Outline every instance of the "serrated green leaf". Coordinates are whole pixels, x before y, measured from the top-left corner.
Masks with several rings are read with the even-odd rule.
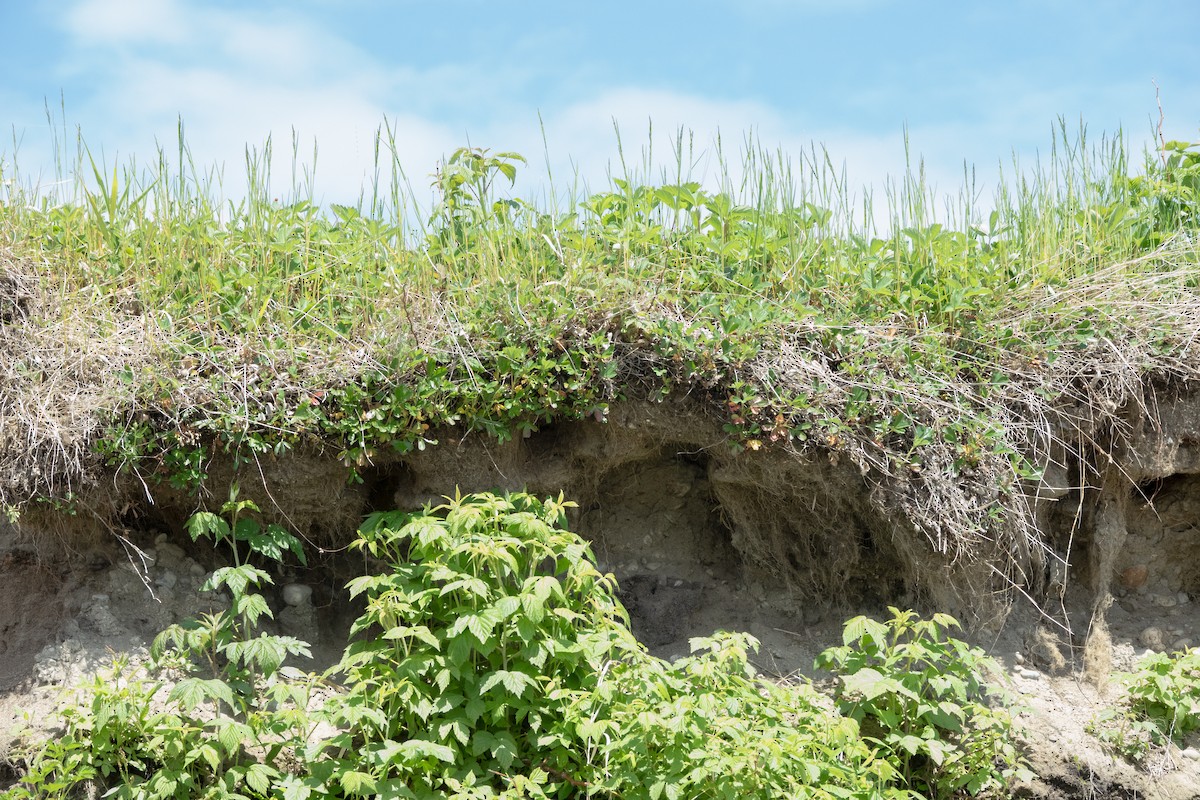
[[[251,741],[253,737],[252,731],[246,725],[227,718],[212,721],[209,725],[216,729],[218,742],[228,755],[238,753],[243,743]]]
[[[871,701],[883,694],[890,693],[900,694],[910,698],[917,699],[914,694],[896,680],[884,675],[872,668],[864,668],[856,672],[841,678],[845,691],[850,694],[861,695],[864,700]]]
[[[447,763],[453,763],[455,759],[453,750],[448,746],[421,739],[410,739],[403,743],[403,750],[410,755],[422,757],[431,757]]]
[[[177,702],[185,709],[190,711],[202,703],[216,700],[224,703],[231,708],[234,703],[234,695],[231,688],[224,682],[218,679],[185,678],[177,683],[172,689],[168,696],[168,702]]]
[[[251,790],[264,795],[268,793],[272,784],[272,780],[279,777],[279,772],[272,767],[261,763],[252,763],[247,768],[245,775],[245,782]]]
[[[315,787],[311,785],[304,779],[294,775],[286,775],[280,785],[282,792],[282,800],[309,800]]]
[[[185,528],[194,542],[201,536],[212,536],[215,544],[230,535],[230,530],[226,521],[216,514],[201,511],[194,514],[186,521]]]
[[[256,626],[261,617],[273,618],[274,616],[267,604],[265,597],[258,594],[250,594],[239,596],[235,596],[234,607],[234,613],[239,615],[246,619],[251,626]]]
[[[924,740],[914,735],[909,734],[904,736],[899,737],[896,741],[897,745],[911,756],[914,756],[923,749],[924,744]]]
[[[352,770],[348,770],[339,774],[338,779],[343,791],[351,795],[364,795],[373,794],[376,790],[376,779],[368,773]]]
[[[490,750],[494,758],[503,768],[508,769],[516,761],[518,753],[518,746],[513,736],[508,731],[500,731],[495,734]]]

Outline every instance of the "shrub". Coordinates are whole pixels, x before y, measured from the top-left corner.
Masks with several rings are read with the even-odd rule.
[[[566,710],[575,692],[590,690],[607,662],[640,652],[615,596],[615,583],[594,568],[586,543],[558,528],[568,503],[553,501],[542,503],[527,495],[457,497],[433,513],[380,513],[368,518],[355,545],[387,566],[385,573],[357,578],[348,585],[352,596],[366,596],[366,610],[351,629],[359,638],[348,647],[340,666],[350,690],[329,707],[329,720],[343,731],[314,751],[323,761],[314,767],[313,788],[339,783],[345,792],[408,796],[462,792],[475,785],[513,786],[515,774],[535,775],[535,783],[559,784],[582,769],[574,732],[566,727]]]
[[[845,624],[843,646],[827,649],[818,658],[816,667],[833,670],[838,676],[836,699],[841,712],[862,724],[862,731],[897,768],[905,785],[932,798],[949,797],[964,791],[972,795],[1003,789],[1010,781],[1026,773],[1011,736],[1012,720],[1006,711],[989,706],[985,700],[998,692],[986,682],[986,673],[999,670],[983,652],[946,634],[959,623],[947,614],[936,614],[929,620],[920,620],[914,612],[889,608],[892,618],[884,623],[859,615]]]
[[[199,513],[188,523],[190,533],[230,544],[235,565],[214,572],[207,585],[231,590],[232,608],[162,632],[152,650],[157,665],[181,671],[174,683],[96,680],[89,705],[66,712],[66,733],[31,757],[26,780],[8,795],[14,798],[71,797],[85,781],[123,798],[270,798],[314,800],[362,796],[421,799],[546,798],[588,797],[656,800],[797,798],[887,800],[1000,788],[1019,766],[1008,739],[1008,717],[981,704],[983,656],[941,632],[954,621],[913,622],[911,612],[897,612],[889,625],[857,617],[846,626],[846,646],[823,653],[821,662],[842,671],[837,710],[808,683],[776,684],[757,676],[747,657],[758,643],[749,635],[724,633],[692,641],[693,654],[672,664],[652,656],[633,638],[612,577],[597,572],[588,544],[562,528],[568,503],[521,494],[460,496],[419,513],[382,512],[368,517],[355,544],[383,570],[351,580],[350,593],[366,600],[337,671],[345,686],[317,708],[307,692],[314,682],[283,681],[278,668],[286,655],[306,653],[304,643],[255,631],[267,604],[250,590],[270,578],[243,560],[242,546],[273,559],[300,547],[283,529],[260,526],[235,492],[221,516]]]
[[[672,665],[647,654],[631,635],[611,577],[597,573],[587,544],[561,528],[566,503],[516,494],[503,497],[487,494],[455,498],[442,507],[414,515],[393,512],[373,515],[362,528],[357,546],[387,564],[387,572],[351,581],[351,594],[367,596],[367,609],[353,629],[361,637],[348,648],[341,667],[350,690],[327,707],[328,720],[342,731],[308,752],[312,775],[302,781],[312,793],[376,794],[398,797],[577,797],[665,798],[886,797],[893,771],[857,738],[857,725],[822,708],[810,686],[780,687],[756,678],[745,660],[751,637],[726,635],[694,642],[699,654]]]
[[[1181,745],[1188,734],[1200,728],[1200,647],[1171,654],[1157,653],[1142,658],[1135,672],[1118,676],[1127,692],[1123,707],[1102,712],[1090,728],[1109,747],[1134,761],[1143,760],[1154,748],[1163,747],[1170,741]]]
[[[278,526],[263,526],[251,515],[259,509],[250,501],[238,501],[236,484],[222,511],[229,519],[204,511],[193,516],[186,527],[194,540],[204,536],[229,545],[235,566],[218,569],[207,578],[203,590],[229,589],[231,608],[169,627],[157,637],[151,649],[152,667],[173,673],[173,685],[131,673],[128,659],[117,659],[108,675],[98,676],[85,690],[87,704],[64,709],[65,732],[29,756],[29,769],[22,782],[5,796],[13,799],[75,797],[80,786],[113,787],[106,797],[157,800],[161,798],[265,798],[288,769],[307,733],[307,708],[312,681],[284,681],[278,671],[287,655],[309,655],[308,645],[297,639],[257,632],[260,618],[272,616],[264,597],[249,589],[272,581],[265,571],[242,561],[251,553],[277,561],[289,550],[304,558],[298,540]]]

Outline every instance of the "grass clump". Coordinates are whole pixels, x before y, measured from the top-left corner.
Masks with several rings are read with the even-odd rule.
[[[362,796],[409,798],[829,798],[929,798],[1004,789],[1012,755],[1000,717],[967,697],[980,681],[979,665],[962,643],[940,635],[890,643],[897,653],[918,646],[908,664],[927,656],[944,668],[951,653],[962,657],[942,676],[902,677],[897,664],[871,686],[891,681],[902,704],[891,722],[880,691],[867,692],[880,714],[861,714],[859,706],[835,709],[807,682],[776,684],[759,677],[747,661],[753,637],[727,633],[693,641],[693,656],[669,663],[651,656],[632,638],[611,577],[597,573],[587,544],[562,528],[564,501],[484,494],[455,498],[439,508],[414,514],[382,513],[368,518],[355,545],[385,567],[382,572],[357,578],[347,588],[367,602],[340,664],[324,678],[279,670],[284,656],[307,653],[302,642],[255,632],[255,623],[270,612],[253,588],[266,580],[262,569],[243,563],[214,572],[207,585],[229,589],[229,611],[164,631],[154,646],[156,663],[176,671],[167,682],[97,680],[88,704],[66,712],[66,732],[30,755],[24,780],[7,794],[11,799],[69,797],[86,786],[126,798],[336,798]],[[293,549],[294,540],[261,527],[234,498],[225,509],[229,521],[210,515],[194,517],[189,529],[272,558]],[[849,648],[826,654],[852,691],[868,688]],[[929,624],[896,614],[906,632],[945,628],[945,618]],[[859,619],[846,629],[868,631],[855,645],[870,644],[874,628]],[[937,763],[922,771],[901,750]],[[896,741],[877,730],[880,719],[896,727]],[[325,701],[316,701],[313,686],[324,686]],[[922,696],[908,706],[909,685]]]

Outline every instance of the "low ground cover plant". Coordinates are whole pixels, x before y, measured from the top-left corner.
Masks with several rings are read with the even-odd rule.
[[[1189,734],[1200,728],[1200,649],[1193,648],[1173,653],[1152,653],[1142,658],[1133,672],[1115,676],[1126,691],[1121,706],[1104,711],[1089,728],[1093,734],[1114,751],[1133,761],[1141,761],[1170,743],[1183,746]]]
[[[881,622],[861,615],[846,622],[842,646],[827,649],[819,656],[816,667],[833,671],[838,678],[835,696],[840,712],[860,723],[863,736],[880,747],[901,774],[903,784],[930,798],[948,798],[964,793],[1001,792],[1015,780],[1030,775],[1013,740],[1013,720],[1004,706],[1004,693],[994,682],[1004,673],[982,651],[948,635],[959,623],[947,614],[936,614],[929,620],[891,606],[891,619]]]
[[[422,513],[375,513],[363,526],[356,545],[384,568],[348,585],[367,602],[340,664],[325,678],[279,673],[285,656],[307,654],[304,642],[255,631],[270,609],[253,588],[270,580],[262,569],[240,561],[245,551],[275,559],[298,548],[289,535],[258,526],[250,503],[232,498],[220,515],[194,516],[188,530],[232,545],[236,564],[214,572],[207,585],[229,589],[231,609],[165,630],[154,646],[155,665],[168,670],[161,679],[96,680],[85,704],[65,711],[65,734],[31,751],[24,781],[5,795],[11,798],[67,798],[88,786],[124,798],[461,798],[800,798],[884,800],[973,794],[1005,788],[1016,764],[1003,717],[972,699],[981,687],[977,654],[940,633],[948,621],[924,622],[899,612],[889,627],[859,618],[847,627],[847,645],[822,657],[844,676],[838,711],[807,682],[772,683],[757,675],[747,659],[756,642],[749,635],[724,633],[693,641],[693,655],[672,663],[650,656],[631,635],[611,577],[597,572],[587,544],[563,528],[565,501],[485,494],[460,497]],[[311,688],[324,680],[342,687],[321,704],[312,702]]]

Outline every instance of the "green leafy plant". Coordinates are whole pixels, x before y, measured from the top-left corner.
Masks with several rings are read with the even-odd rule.
[[[1005,719],[968,699],[978,688],[979,655],[940,634],[947,617],[925,624],[899,612],[891,627],[860,618],[847,625],[847,646],[822,656],[846,669],[841,715],[807,682],[767,682],[748,662],[758,642],[746,634],[721,633],[692,641],[693,654],[672,664],[651,656],[633,639],[612,578],[597,572],[587,544],[563,528],[568,502],[518,494],[457,496],[435,510],[375,513],[364,523],[355,546],[384,570],[352,580],[348,589],[366,605],[336,672],[344,684],[319,707],[310,701],[315,678],[284,680],[279,668],[284,656],[307,653],[303,642],[254,632],[268,608],[253,589],[270,579],[249,560],[299,551],[290,534],[258,523],[252,502],[237,499],[236,486],[220,515],[201,513],[189,520],[189,533],[229,545],[234,565],[215,572],[205,586],[230,590],[231,608],[162,632],[152,652],[171,681],[98,679],[89,689],[90,705],[66,711],[66,732],[30,757],[28,773],[12,798],[67,797],[88,783],[120,798],[267,798],[318,800],[362,796],[409,798],[621,798],[631,800],[778,798],[906,800],[952,787],[973,791],[999,788],[1011,774],[989,759],[1011,757]],[[913,683],[900,671],[922,669]],[[938,769],[925,769],[921,757],[937,761]]]
[[[983,652],[947,634],[958,623],[947,614],[936,614],[930,619],[920,619],[914,612],[889,607],[892,617],[884,623],[861,615],[845,623],[842,646],[827,649],[817,659],[816,667],[834,671],[838,678],[836,697],[840,711],[861,724],[863,733],[896,765],[905,785],[931,798],[947,798],[963,791],[972,795],[1001,790],[1024,772],[1023,763],[1011,737],[1012,720],[1007,711],[991,706],[987,699],[1000,696],[988,682],[988,674],[1001,674]]]
[[[750,635],[719,632],[710,637],[691,640],[693,655],[670,664],[653,658],[615,666],[593,693],[581,695],[572,714],[588,755],[587,786],[595,796],[648,800],[696,798],[755,799],[792,798],[911,798],[897,783],[898,771],[861,738],[857,721],[831,713],[826,703],[806,681],[781,684],[762,678],[748,662],[748,654],[759,645]]]
[[[758,678],[746,660],[753,638],[726,633],[693,642],[697,654],[672,665],[648,655],[632,638],[611,577],[597,573],[585,542],[563,529],[563,499],[540,502],[527,494],[462,496],[420,514],[382,513],[368,518],[356,546],[389,565],[385,573],[352,580],[350,592],[366,597],[367,608],[354,627],[360,639],[349,646],[340,667],[349,691],[332,699],[322,714],[340,732],[307,750],[311,774],[291,779],[314,797],[332,794],[433,797],[568,797],[658,798],[900,797],[894,768],[858,737],[858,723],[831,713],[808,684],[780,686]]]
[[[220,515],[200,511],[187,522],[191,538],[210,537],[215,544],[228,543],[235,565],[213,571],[201,589],[208,591],[228,590],[231,607],[165,629],[151,647],[151,669],[168,675],[170,680],[151,680],[121,659],[114,663],[110,675],[99,676],[87,689],[88,705],[64,709],[65,733],[30,756],[28,774],[10,794],[11,798],[67,798],[84,784],[113,788],[104,796],[134,799],[267,797],[291,769],[312,723],[306,712],[314,679],[282,679],[279,669],[287,656],[310,656],[308,645],[294,638],[255,632],[262,618],[272,616],[264,597],[250,589],[272,582],[266,571],[242,561],[253,555],[277,561],[289,551],[304,559],[299,541],[278,525],[263,526],[251,515],[258,510],[253,501],[239,500],[236,483]]]
[[[1172,654],[1154,653],[1142,658],[1135,671],[1117,676],[1127,691],[1121,707],[1108,709],[1100,713],[1089,729],[1105,744],[1131,760],[1138,761],[1170,742],[1182,744],[1187,735],[1200,728],[1200,649],[1194,648]]]
[[[527,495],[457,497],[432,514],[372,514],[362,528],[356,546],[389,566],[384,574],[364,576],[349,583],[351,595],[366,597],[367,609],[352,628],[359,638],[348,647],[340,668],[351,688],[328,708],[331,722],[344,731],[321,745],[312,785],[338,784],[348,793],[461,792],[468,786],[507,786],[519,775],[535,775],[551,794],[581,771],[580,755],[564,714],[574,693],[588,689],[607,662],[641,652],[629,631],[611,579],[596,572],[587,544],[560,528],[568,503],[559,500],[542,503]]]
[[[492,200],[491,192],[496,176],[503,176],[511,183],[515,181],[517,164],[527,161],[519,153],[503,152],[492,155],[484,148],[460,147],[448,158],[436,175],[433,183],[440,195],[440,199],[429,221],[431,230],[425,242],[431,256],[450,259],[467,255],[470,248],[489,245],[487,230],[497,224],[504,225],[512,212],[526,206],[521,200]]]

